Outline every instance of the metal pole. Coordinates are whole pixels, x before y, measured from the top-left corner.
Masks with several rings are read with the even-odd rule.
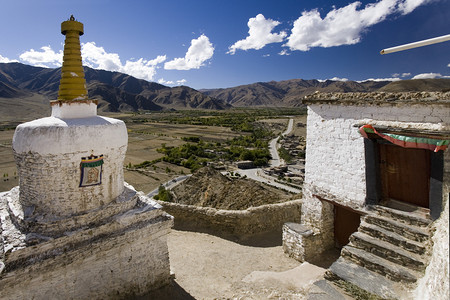
[[[379,54],[387,54],[391,53],[410,49],[414,48],[433,44],[448,41],[450,40],[450,34],[443,36],[429,39],[398,46],[385,49],[381,50]]]

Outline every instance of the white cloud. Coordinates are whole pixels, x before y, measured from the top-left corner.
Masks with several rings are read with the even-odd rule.
[[[208,37],[203,34],[199,38],[191,40],[191,44],[184,58],[176,58],[164,64],[164,69],[171,70],[182,70],[199,69],[207,60],[211,59],[214,53],[214,48]]]
[[[94,42],[90,42],[81,44],[81,52],[83,60],[83,65],[96,69],[101,69],[109,71],[115,71],[125,73],[140,79],[152,81],[156,73],[157,65],[163,63],[166,59],[166,55],[161,55],[152,60],[147,60],[143,58],[136,60],[126,60],[124,64],[122,63],[118,54],[116,53],[109,53],[102,47],[97,46]],[[49,46],[45,46],[40,49],[43,51],[36,51],[32,49],[23,53],[19,56],[22,61],[31,65],[43,67],[59,67],[62,65],[63,51],[56,52]]]
[[[287,49],[283,49],[283,50],[279,52],[279,55],[284,56],[289,56],[290,54]]]
[[[177,80],[177,84],[179,85],[183,85],[188,81],[184,79],[180,79],[182,80]]]
[[[90,42],[86,43],[83,43],[81,49],[81,53],[83,60],[83,64],[89,67],[93,68],[106,70],[111,71],[120,71],[122,64],[119,55],[116,53],[107,53],[104,48],[96,45],[95,42]]]
[[[33,49],[26,51],[19,56],[20,59],[26,63],[36,66],[47,68],[54,67],[59,67],[62,65],[63,51],[56,52],[52,50],[50,46],[44,46],[40,48],[43,51],[36,51]]]
[[[334,78],[332,78],[329,80],[336,81],[341,81],[345,82],[349,80],[346,78],[332,77]]]
[[[405,1],[400,1],[399,6],[399,11],[404,15],[405,15],[411,12],[416,8],[421,5],[425,4],[432,1],[433,0],[403,0]]]
[[[163,79],[165,78],[161,78],[157,81],[159,84],[166,85],[173,85],[174,83],[174,81],[169,81],[171,80],[167,81]]]
[[[411,73],[407,72],[409,73],[403,73],[399,74],[401,73],[396,73],[392,74],[392,78],[393,77],[397,78],[402,77],[402,78],[411,76]]]
[[[450,63],[446,66],[449,67],[450,67]]]
[[[137,78],[144,79],[149,81],[153,80],[153,78],[156,72],[157,65],[165,61],[167,56],[163,55],[156,58],[152,60],[146,60],[142,58],[136,61],[126,61],[125,65],[119,71],[123,73],[129,74]]]
[[[427,79],[444,78],[450,78],[450,76],[444,76],[439,73],[423,73],[421,74],[416,75],[411,79]]]
[[[377,82],[384,81],[401,81],[401,79],[397,77],[392,77],[394,78],[369,78],[364,80],[358,81],[356,82],[362,83],[360,82],[373,81]]]
[[[109,53],[105,51],[103,47],[96,46],[95,42],[90,42],[82,44],[81,49],[83,60],[83,64],[92,68],[125,73],[137,78],[152,81],[156,73],[157,65],[163,63],[166,59],[166,55],[161,55],[152,60],[147,60],[143,58],[136,60],[126,60],[125,64],[122,63],[118,54],[116,53]]]
[[[188,81],[185,79],[177,80],[176,82],[172,81],[171,80],[167,81],[162,78],[158,80],[159,85],[160,84],[167,85],[183,85]]]
[[[4,63],[19,62],[16,60],[11,60],[6,57],[3,57],[1,54],[0,57],[0,63]]]
[[[328,80],[333,81],[340,81],[345,82],[349,80],[350,79],[345,78],[333,77],[334,78],[326,79],[317,79],[317,81],[322,82],[324,82]]]
[[[400,73],[402,74],[398,73],[394,73],[393,75],[392,73],[392,77],[397,78],[403,77],[401,78],[403,78],[411,76],[411,73]]]
[[[233,55],[238,49],[242,50],[246,50],[253,49],[258,50],[262,48],[268,44],[273,43],[282,42],[287,35],[287,33],[283,31],[279,33],[272,33],[273,29],[280,24],[280,22],[265,18],[262,14],[258,14],[255,18],[250,18],[248,22],[249,32],[248,30],[249,35],[245,39],[237,41],[236,43],[229,47],[229,51],[226,53]]]
[[[354,2],[344,7],[331,10],[323,19],[318,10],[305,11],[295,22],[287,42],[283,45],[293,50],[307,51],[314,47],[329,47],[355,44],[360,41],[362,33],[372,26],[383,21],[390,15],[397,13],[406,14],[410,12],[420,5],[424,4],[430,0],[382,0],[377,2],[368,4],[363,9],[358,9],[362,3],[358,1]]]

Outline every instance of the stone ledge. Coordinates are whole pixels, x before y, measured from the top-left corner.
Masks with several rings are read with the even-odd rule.
[[[301,262],[314,260],[315,258],[323,252],[322,238],[320,234],[314,234],[313,230],[306,226],[301,224],[289,222],[283,225],[282,239],[283,243],[283,249],[284,253],[293,258]]]
[[[304,225],[297,223],[288,222],[283,225],[288,229],[296,233],[306,237],[314,234],[313,230]]]
[[[38,233],[53,238],[65,235],[69,232],[78,230],[78,228],[89,226],[89,227],[96,226],[103,222],[107,222],[108,218],[131,209],[136,206],[143,205],[140,201],[141,195],[130,185],[125,183],[124,191],[113,201],[101,207],[79,214],[57,220],[45,222],[41,222],[24,218],[25,213],[22,208],[19,202],[19,191],[18,187],[13,188],[6,197],[8,211],[12,222],[24,233]]]
[[[316,92],[303,98],[302,103],[307,105],[314,104],[337,104],[360,105],[370,104],[373,105],[392,105],[433,104],[437,104],[446,106],[450,106],[450,92],[395,92],[397,93],[389,92],[365,92],[336,93]]]

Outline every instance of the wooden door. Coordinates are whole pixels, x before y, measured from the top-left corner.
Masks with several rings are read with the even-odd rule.
[[[379,150],[380,156],[380,169],[382,192],[383,199],[393,199],[413,204],[419,206],[429,208],[430,164],[430,151],[422,149],[404,148],[399,146],[388,144],[380,144]]]
[[[358,230],[360,223],[360,215],[354,212],[344,208],[336,205],[334,208],[334,231],[336,246],[340,248],[348,244],[350,235]]]

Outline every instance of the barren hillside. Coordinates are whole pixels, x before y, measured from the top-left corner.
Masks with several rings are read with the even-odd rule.
[[[262,184],[251,180],[241,178],[237,179],[231,179],[223,175],[218,171],[208,167],[204,167],[195,172],[191,177],[171,190],[174,196],[174,201],[183,204],[217,208],[218,209],[241,210],[262,205],[283,202],[294,198],[291,194]]]

